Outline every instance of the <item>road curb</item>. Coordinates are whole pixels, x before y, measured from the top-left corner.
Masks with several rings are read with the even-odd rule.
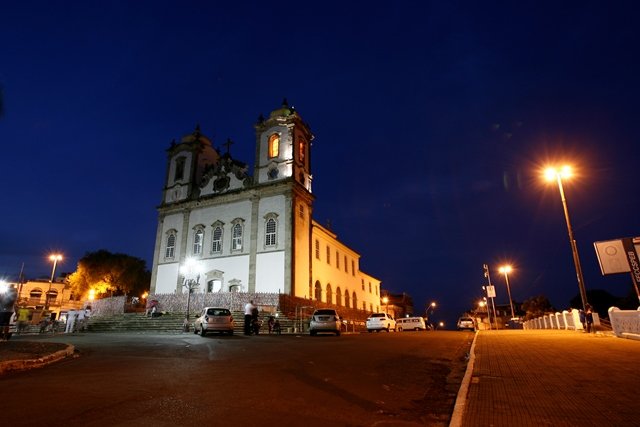
[[[30,369],[39,368],[58,361],[67,357],[73,355],[75,349],[74,346],[69,344],[66,348],[39,358],[34,359],[14,360],[0,362],[0,375],[8,372],[28,370]]]
[[[469,352],[469,359],[466,370],[457,395],[454,408],[449,426],[450,427],[459,427],[461,426],[467,400],[468,391],[473,372],[475,359],[475,345],[479,332],[476,332],[474,339]]]

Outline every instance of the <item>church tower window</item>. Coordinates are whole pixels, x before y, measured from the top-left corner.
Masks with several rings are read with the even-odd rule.
[[[169,230],[167,237],[165,254],[165,258],[169,259],[173,259],[175,256],[176,234],[175,230],[171,230],[170,232]]]
[[[222,251],[222,242],[223,230],[221,226],[217,224],[214,228],[212,235],[212,245],[211,252],[216,254],[220,254]]]
[[[274,133],[269,137],[268,146],[268,156],[270,159],[273,158],[278,157],[279,153],[280,134]]]
[[[305,152],[306,148],[305,141],[302,139],[300,139],[298,143],[298,147],[299,151],[298,155],[299,159],[300,162],[303,163],[305,158]]]
[[[184,174],[186,158],[184,157],[178,157],[175,162],[175,170],[174,181],[178,181],[183,179],[184,178]]]
[[[270,218],[266,221],[265,230],[265,247],[276,247],[277,236],[276,232],[277,230],[277,226],[276,222],[274,218]]]
[[[194,255],[198,256],[202,254],[202,248],[204,237],[204,229],[200,226],[196,226],[195,228],[193,244],[193,255]]]

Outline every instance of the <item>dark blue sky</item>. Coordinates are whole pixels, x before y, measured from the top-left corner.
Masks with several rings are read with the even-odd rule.
[[[5,3],[0,14],[0,82],[4,91],[4,114],[0,119],[5,201],[0,223],[0,275],[16,275],[23,261],[29,278],[51,273],[46,256],[53,249],[66,255],[61,271],[73,271],[82,254],[103,248],[144,258],[150,266],[169,141],[192,131],[197,122],[217,146],[232,137],[234,158],[253,164],[256,118],[278,107],[285,96],[311,126],[315,136],[312,152],[316,219],[323,224],[330,219],[341,240],[362,254],[361,269],[383,280],[383,289],[412,294],[417,308],[434,299],[444,316],[455,317],[481,295],[482,263],[491,264],[499,302],[508,302],[503,282],[494,267],[508,260],[517,269],[510,275],[514,300],[544,293],[561,309],[578,290],[557,186],[541,183],[538,170],[548,161],[571,161],[581,175],[565,187],[588,289],[602,288],[619,295],[628,293],[629,276],[601,277],[592,242],[638,235],[639,113],[637,8],[633,2],[515,2],[511,5],[470,2],[303,2],[291,3],[116,1]]]

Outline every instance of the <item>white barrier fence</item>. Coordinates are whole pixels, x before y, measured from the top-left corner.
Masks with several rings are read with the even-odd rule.
[[[616,307],[611,307],[608,311],[612,329],[616,336],[623,338],[627,338],[640,340],[640,308],[637,310],[621,310]]]
[[[571,311],[565,310],[561,312],[551,313],[531,320],[525,321],[523,325],[524,329],[554,329],[577,330],[583,330],[584,327],[580,320],[579,310],[572,309]],[[598,316],[596,312],[593,314],[594,326],[600,326],[600,321]]]

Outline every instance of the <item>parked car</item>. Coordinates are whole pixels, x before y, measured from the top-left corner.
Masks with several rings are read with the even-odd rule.
[[[408,331],[413,330],[418,331],[423,330],[427,330],[427,326],[423,317],[409,317],[407,318],[403,318],[397,319],[396,324],[397,329],[399,332],[404,331]]]
[[[205,307],[202,311],[200,316],[194,321],[194,333],[199,334],[204,337],[207,333],[212,332],[227,333],[232,336],[234,332],[235,323],[230,310],[225,308],[209,307]]]
[[[396,331],[396,322],[393,317],[386,313],[373,313],[367,318],[366,323],[366,327],[368,332],[385,330],[388,332],[392,330]]]
[[[470,317],[460,317],[457,322],[457,329],[460,330],[465,330],[475,331],[475,324],[474,320]]]
[[[342,322],[336,310],[332,309],[319,309],[314,311],[313,315],[311,316],[309,329],[311,337],[320,332],[328,332],[333,333],[337,336],[341,335]]]

